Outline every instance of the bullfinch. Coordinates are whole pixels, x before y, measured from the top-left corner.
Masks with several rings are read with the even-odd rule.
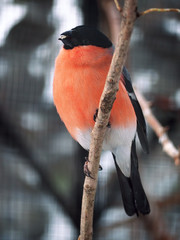
[[[112,58],[114,48],[111,42],[103,33],[92,27],[82,25],[74,28],[61,34],[59,40],[63,41],[63,46],[56,59],[53,86],[53,94],[54,102],[61,119],[64,123],[67,129],[71,135],[84,149],[89,150],[90,144],[91,132],[93,128],[101,95],[104,87],[106,78]],[[138,136],[143,149],[148,153],[148,144],[146,130],[146,125],[142,111],[135,94],[132,86],[130,76],[126,68],[124,66],[119,84],[119,91],[117,92],[116,99],[113,105],[103,144],[103,150],[112,152],[118,176],[124,208],[127,215],[131,216],[135,214],[148,214],[150,211],[150,207],[142,185],[138,169],[138,160],[136,152],[136,146],[135,137]]]

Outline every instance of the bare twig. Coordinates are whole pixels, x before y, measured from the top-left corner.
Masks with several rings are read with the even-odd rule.
[[[138,17],[154,12],[175,12],[180,13],[180,9],[174,8],[152,8],[148,9],[142,12],[140,12],[137,14],[137,18]]]
[[[114,0],[114,2],[116,6],[116,7],[120,13],[121,11],[122,13],[122,9],[123,10],[120,5],[119,0]]]
[[[178,149],[177,149],[169,138],[166,132],[167,132],[167,128],[162,126],[158,120],[155,117],[152,112],[150,108],[150,105],[138,90],[136,88],[135,92],[138,99],[142,108],[144,115],[148,123],[154,131],[158,137],[161,144],[163,148],[163,151],[172,158],[174,159],[175,165],[179,165],[180,163],[180,154]]]
[[[94,202],[97,184],[97,179],[100,157],[102,149],[102,145],[110,115],[110,113],[119,85],[119,81],[123,65],[124,65],[128,49],[130,38],[135,20],[136,20],[136,14],[137,0],[125,0],[123,10],[123,18],[121,24],[121,31],[118,38],[118,43],[114,53],[112,61],[103,92],[100,101],[98,114],[94,128],[92,132],[91,142],[89,156],[89,162],[88,167],[91,172],[92,178],[86,177],[84,184],[82,204],[81,221],[80,240],[91,240],[92,238],[93,210],[94,206]]]

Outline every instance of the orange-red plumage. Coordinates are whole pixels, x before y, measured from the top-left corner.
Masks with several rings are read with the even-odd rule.
[[[75,129],[78,128],[83,130],[93,127],[94,123],[93,117],[99,105],[99,101],[103,90],[106,78],[112,58],[113,49],[106,49],[93,46],[83,46],[81,47],[77,47],[71,50],[66,50],[62,48],[56,60],[56,64],[55,71],[53,91],[54,99],[58,112],[62,120],[73,137],[76,138],[75,133]],[[123,83],[120,80],[119,89],[111,112],[110,121],[111,125],[115,127],[121,126],[126,127],[130,125],[136,121],[136,117],[128,95]]]

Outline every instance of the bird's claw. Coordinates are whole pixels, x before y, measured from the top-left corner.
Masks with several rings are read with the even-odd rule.
[[[85,176],[90,177],[91,179],[95,179],[91,176],[91,173],[88,167],[88,164],[89,160],[86,156],[85,158],[86,160],[84,166],[84,172]]]
[[[84,172],[85,176],[89,177],[93,179],[94,179],[91,174],[91,172],[88,167],[88,163],[90,162],[88,158],[89,157],[85,157],[85,161],[86,159],[84,166]],[[102,171],[103,169],[101,165],[99,165],[99,171]]]

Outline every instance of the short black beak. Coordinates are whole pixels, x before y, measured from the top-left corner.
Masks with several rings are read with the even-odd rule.
[[[63,41],[62,40],[67,38],[67,36],[62,34],[61,34],[59,38],[57,39],[59,40]]]
[[[71,31],[72,33],[71,29],[70,31],[63,32],[58,39],[59,40],[63,41],[62,42],[68,38],[72,37],[71,36]]]

